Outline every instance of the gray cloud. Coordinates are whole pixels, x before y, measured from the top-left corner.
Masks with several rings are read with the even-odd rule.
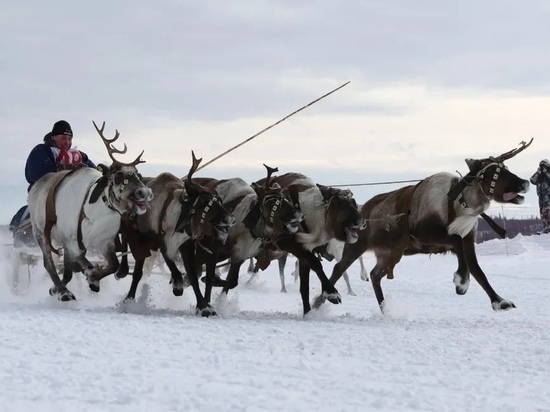
[[[503,2],[465,1],[455,4],[433,0],[416,2],[402,0],[389,3],[356,1],[338,2],[277,2],[213,1],[209,2],[159,1],[154,4],[143,0],[78,4],[64,0],[54,0],[50,2],[26,1],[2,5],[0,45],[5,52],[0,58],[2,65],[1,94],[12,103],[2,117],[29,116],[29,111],[38,110],[53,117],[55,113],[88,111],[122,116],[122,112],[160,114],[181,119],[220,120],[279,112],[313,97],[309,91],[285,87],[279,79],[297,71],[305,76],[352,80],[366,89],[376,84],[400,81],[413,81],[457,87],[471,87],[549,92],[547,40],[550,36],[550,7],[545,1]],[[391,111],[391,107],[367,102],[360,110]],[[338,105],[332,102],[330,110],[339,110]],[[341,111],[350,109],[342,102]]]

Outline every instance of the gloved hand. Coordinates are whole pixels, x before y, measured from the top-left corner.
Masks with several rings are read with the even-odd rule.
[[[105,175],[109,170],[110,169],[109,166],[101,163],[96,166],[96,169]]]

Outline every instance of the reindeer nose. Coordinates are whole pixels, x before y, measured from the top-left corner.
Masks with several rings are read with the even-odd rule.
[[[136,199],[141,200],[151,200],[153,196],[152,190],[146,187],[140,187],[135,190],[134,195]]]

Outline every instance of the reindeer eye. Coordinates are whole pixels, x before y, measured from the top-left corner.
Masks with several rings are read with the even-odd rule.
[[[123,173],[119,171],[119,172],[116,173],[114,177],[114,183],[118,185],[122,184],[125,179]]]

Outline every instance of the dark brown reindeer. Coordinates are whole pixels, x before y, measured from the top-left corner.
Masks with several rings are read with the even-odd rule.
[[[282,237],[291,236],[298,231],[302,217],[301,213],[294,208],[294,206],[280,186],[271,184],[271,175],[278,170],[264,165],[267,170],[267,177],[262,184],[250,184],[239,178],[223,179],[201,178],[199,183],[216,191],[224,203],[232,212],[236,220],[236,224],[230,228],[228,240],[224,246],[219,249],[216,255],[206,253],[202,251],[197,251],[197,271],[205,263],[207,276],[213,278],[216,263],[230,258],[230,265],[226,280],[222,280],[218,278],[215,285],[223,287],[222,294],[226,294],[238,285],[238,281],[240,268],[245,260],[258,255],[263,249],[273,247],[277,240]]]
[[[504,162],[524,150],[533,142],[532,138],[529,143],[521,142],[520,147],[498,156],[481,159],[465,159],[470,171],[462,179],[448,173],[438,173],[426,178],[414,186],[408,186],[373,197],[361,209],[361,214],[368,222],[367,228],[359,232],[359,241],[345,246],[342,259],[334,268],[330,281],[334,284],[346,269],[362,254],[368,250],[374,251],[377,262],[370,274],[373,288],[380,308],[384,310],[384,298],[381,287],[381,279],[385,276],[393,279],[393,270],[404,254],[453,252],[458,257],[458,268],[454,275],[456,294],[463,295],[468,291],[470,272],[488,296],[495,311],[514,309],[514,303],[499,296],[492,287],[478,263],[475,251],[475,234],[479,216],[488,209],[491,200],[501,203],[521,204],[525,199],[520,195],[528,191],[530,183],[509,171]],[[323,296],[316,298],[315,307],[323,303]]]
[[[321,261],[315,252],[321,250],[331,242],[340,245],[357,242],[358,232],[364,223],[357,208],[357,204],[351,192],[316,184],[310,178],[298,173],[288,173],[273,178],[272,181],[287,190],[296,208],[300,210],[304,215],[302,230],[294,235],[283,238],[277,241],[277,246],[280,250],[293,254],[299,260],[300,291],[304,316],[312,309],[309,300],[309,273],[312,269],[317,275],[321,283],[323,298],[335,304],[341,303],[340,294],[326,276]],[[262,180],[257,183],[262,185]]]
[[[146,180],[155,197],[150,210],[137,218],[137,238],[131,239],[129,243],[137,240],[145,243],[148,249],[160,250],[171,273],[171,281],[174,295],[182,296],[184,285],[182,275],[175,263],[180,252],[190,285],[191,283],[197,302],[197,313],[203,316],[215,315],[216,313],[200,290],[195,267],[195,250],[208,250],[218,243],[225,244],[229,229],[236,221],[213,190],[199,184],[193,177],[202,159],[197,159],[192,152],[193,162],[186,179],[183,180],[169,173],[163,173],[154,178]],[[131,287],[125,300],[132,301],[135,297],[137,287],[142,277],[146,254],[136,258]]]
[[[117,130],[113,139],[108,139],[103,134],[105,123],[99,128],[93,123],[105,146],[112,161],[111,165],[104,174],[93,168],[84,168],[47,174],[32,186],[28,199],[33,231],[44,256],[44,264],[54,284],[49,294],[57,294],[60,300],[75,300],[74,295],[66,288],[75,271],[82,271],[85,275],[92,291],[99,292],[99,283],[101,279],[115,272],[119,265],[115,251],[114,240],[119,228],[122,215],[126,213],[139,214],[145,213],[152,198],[152,193],[142,182],[135,166],[144,162],[141,158],[143,151],[132,163],[123,163],[115,158],[113,154],[125,154],[127,147],[119,151],[112,144],[120,137]],[[63,279],[60,280],[52,258],[52,253],[61,253],[53,248],[53,243],[63,247],[64,256]],[[100,252],[106,260],[108,266],[93,265],[86,257],[88,251]]]

